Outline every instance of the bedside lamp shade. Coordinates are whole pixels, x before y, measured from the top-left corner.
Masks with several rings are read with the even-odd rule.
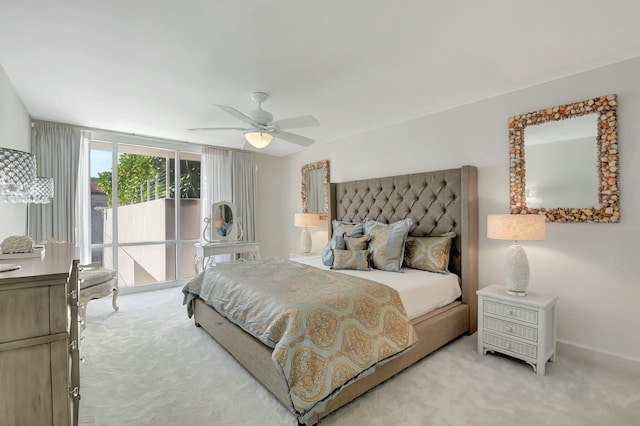
[[[518,244],[518,241],[529,240],[543,240],[545,235],[545,223],[546,219],[544,215],[515,215],[508,214],[504,215],[488,215],[487,222],[487,237],[493,239],[512,240],[516,243],[510,246],[505,261],[505,273],[507,293],[519,296],[525,296],[529,280],[529,266],[527,257],[524,248]]]
[[[302,237],[301,244],[303,253],[307,254],[311,252],[312,245],[311,234],[307,227],[314,227],[319,225],[320,218],[319,214],[307,213],[299,213],[295,215],[294,222],[295,226],[300,227],[305,227],[302,233]]]

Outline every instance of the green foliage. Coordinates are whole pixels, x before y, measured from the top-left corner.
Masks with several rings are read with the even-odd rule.
[[[174,160],[170,160],[170,185],[167,193],[166,182],[166,159],[159,157],[155,157],[132,154],[120,154],[118,168],[118,205],[124,205],[133,204],[157,198],[173,198],[175,193]],[[200,162],[181,160],[180,193],[180,198],[199,198],[200,192]],[[108,198],[109,207],[112,207],[112,172],[106,171],[98,174],[96,184],[98,190],[105,193]]]

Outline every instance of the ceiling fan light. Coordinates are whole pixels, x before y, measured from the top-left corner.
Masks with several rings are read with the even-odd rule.
[[[250,144],[256,148],[263,148],[269,145],[273,139],[273,135],[269,133],[265,132],[253,131],[255,132],[249,132],[245,133],[245,138]]]

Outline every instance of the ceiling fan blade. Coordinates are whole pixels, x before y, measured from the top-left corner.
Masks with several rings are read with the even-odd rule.
[[[320,124],[317,119],[310,115],[304,115],[306,116],[301,116],[284,119],[270,123],[278,129],[286,129],[308,127],[319,126]]]
[[[298,145],[305,146],[309,146],[314,143],[314,140],[303,136],[287,132],[279,131],[273,131],[273,135],[278,138]]]
[[[259,127],[261,126],[250,117],[246,115],[234,108],[229,106],[219,105],[213,105],[219,108],[238,119],[253,126]]]
[[[236,130],[247,131],[252,129],[250,128],[230,127],[202,127],[198,128],[190,128],[186,130],[193,131],[207,131],[226,130]]]

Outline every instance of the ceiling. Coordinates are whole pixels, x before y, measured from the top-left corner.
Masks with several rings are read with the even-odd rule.
[[[640,2],[633,0],[540,0],[532,3],[509,0],[417,0],[397,2],[377,0],[248,0],[232,1],[210,0],[0,0],[0,62],[33,118],[89,127],[240,149],[244,143],[243,134],[233,131],[198,133],[185,130],[192,127],[237,126],[239,122],[211,104],[230,105],[246,113],[255,107],[249,96],[252,91],[266,91],[272,96],[263,106],[276,120],[310,113],[320,121],[321,127],[291,130],[321,144],[598,67],[640,56]],[[303,148],[278,139],[263,151],[272,155],[287,155]]]

